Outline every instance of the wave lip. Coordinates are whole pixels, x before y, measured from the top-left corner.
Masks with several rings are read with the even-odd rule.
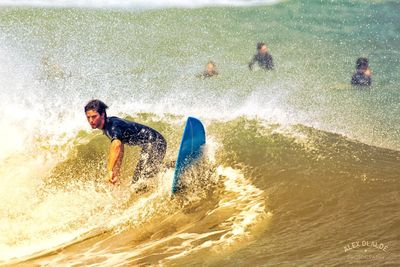
[[[75,7],[98,8],[137,8],[141,9],[152,8],[179,7],[193,8],[197,7],[214,6],[243,6],[266,5],[277,4],[281,0],[168,0],[164,1],[156,0],[141,0],[137,1],[127,0],[100,0],[96,1],[90,0],[59,0],[55,1],[49,0],[4,0],[0,2],[0,6],[21,6],[44,7]]]

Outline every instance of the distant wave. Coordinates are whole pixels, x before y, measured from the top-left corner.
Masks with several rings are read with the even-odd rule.
[[[115,8],[152,8],[175,7],[188,7],[219,6],[246,6],[261,5],[274,4],[282,1],[280,0],[167,0],[163,1],[159,0],[140,0],[136,1],[128,0],[100,0],[96,1],[90,0],[55,0],[57,1],[49,0],[0,0],[0,6],[23,6],[46,7],[70,7]]]

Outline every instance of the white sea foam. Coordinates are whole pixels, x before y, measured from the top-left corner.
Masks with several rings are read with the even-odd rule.
[[[218,206],[215,209],[208,211],[207,216],[211,216],[215,213],[219,213],[223,214],[225,210],[231,209],[236,210],[231,216],[219,224],[221,229],[204,233],[179,233],[166,239],[176,238],[186,240],[178,246],[170,250],[176,250],[173,256],[167,257],[165,261],[174,260],[187,255],[198,252],[204,249],[211,249],[215,251],[229,251],[230,246],[234,245],[236,250],[239,247],[241,242],[251,239],[251,234],[257,226],[259,226],[261,221],[265,221],[273,214],[266,211],[264,196],[263,191],[254,186],[240,171],[229,167],[218,166],[216,173],[224,179],[224,183],[225,197],[220,199]],[[212,236],[220,236],[218,239],[208,240]],[[263,226],[266,227],[268,223],[264,223]]]
[[[42,180],[60,159],[69,152],[68,142],[70,134],[75,135],[78,125],[73,112],[67,113],[68,108],[60,108],[57,112],[57,101],[45,101],[45,91],[34,81],[34,71],[28,69],[29,64],[12,51],[0,48],[0,103],[1,107],[0,114],[0,176],[2,183],[0,191],[0,229],[2,233],[0,240],[0,261],[22,256],[54,246],[59,245],[77,236],[76,232],[60,231],[65,225],[65,213],[68,209],[65,204],[77,200],[82,202],[79,206],[86,201],[79,196],[60,193],[43,197],[38,195],[37,189],[41,187]],[[78,218],[83,209],[77,211],[72,217]],[[81,232],[82,228],[76,231]]]

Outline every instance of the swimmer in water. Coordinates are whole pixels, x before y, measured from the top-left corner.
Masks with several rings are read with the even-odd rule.
[[[258,44],[257,42],[257,53],[250,62],[248,66],[250,70],[253,70],[253,66],[256,62],[263,69],[267,70],[271,70],[274,68],[273,59],[271,55],[269,52],[267,45],[263,42],[259,42]]]
[[[216,66],[215,62],[211,61],[209,61],[206,66],[205,71],[204,69],[203,73],[198,75],[199,78],[209,78],[218,75],[218,72],[216,70]]]
[[[370,86],[372,82],[371,78],[372,74],[372,72],[370,68],[369,67],[369,63],[367,58],[358,58],[356,62],[356,73],[354,73],[351,79],[351,83],[352,85],[361,86]]]

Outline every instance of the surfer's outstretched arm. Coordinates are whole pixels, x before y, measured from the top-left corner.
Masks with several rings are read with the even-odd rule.
[[[255,55],[249,63],[248,66],[250,70],[253,70],[253,66],[257,61],[257,59]]]
[[[118,178],[121,165],[124,153],[124,147],[123,143],[119,140],[118,139],[114,139],[111,143],[110,148],[110,152],[107,167],[107,175],[108,181],[114,184],[118,181]]]

